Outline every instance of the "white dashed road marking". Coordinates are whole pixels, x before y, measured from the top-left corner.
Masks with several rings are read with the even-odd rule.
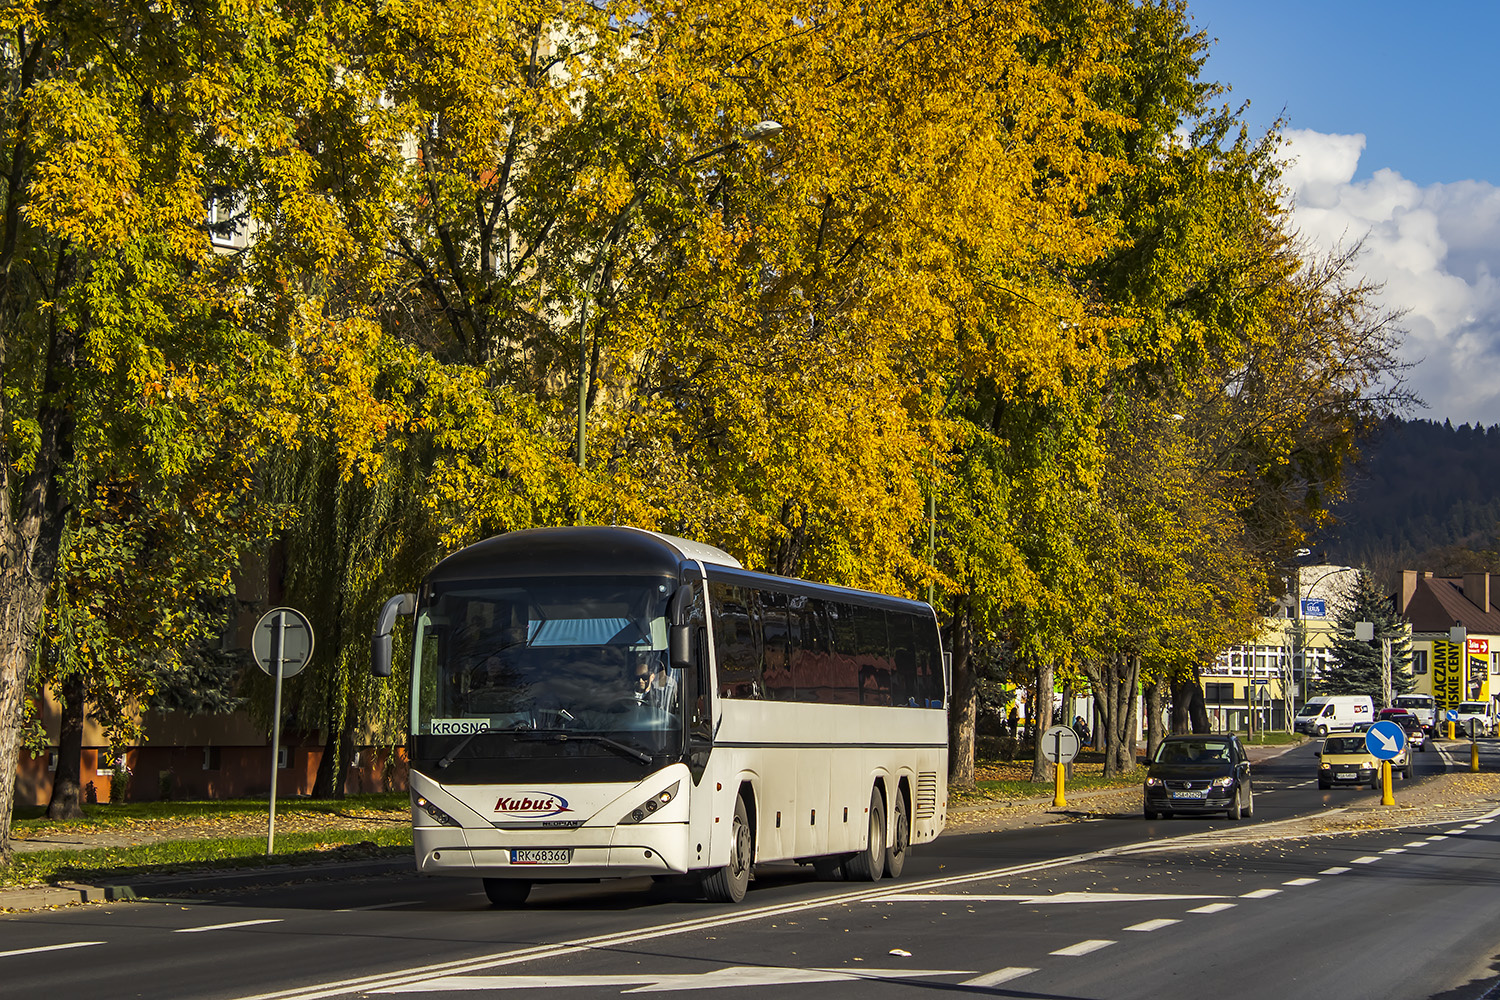
[[[1295,886],[1305,886],[1313,884],[1319,881],[1319,879],[1310,877],[1304,877],[1286,881],[1282,885]]]
[[[1265,888],[1241,894],[1241,898],[1254,899],[1266,898],[1281,893],[1283,890],[1275,888]]]
[[[1350,871],[1350,868],[1341,866],[1335,866],[1324,870],[1319,873],[1321,875],[1338,875]]]
[[[1125,931],[1144,932],[1154,931],[1169,926],[1182,922],[1178,919],[1160,918],[1147,921],[1123,928]]]
[[[66,943],[26,948],[0,952],[0,958],[78,948],[104,944],[104,941],[80,941]]]
[[[1210,914],[1221,912],[1234,907],[1238,904],[1230,903],[1214,903],[1192,909],[1187,912],[1191,913]]]
[[[1024,967],[1008,967],[969,980],[960,984],[961,986],[976,987],[983,987],[999,985],[1013,980],[1037,971],[1039,969]]]
[[[1350,864],[1369,864],[1380,860],[1379,856],[1364,856],[1364,857],[1353,859]]]
[[[174,933],[194,933],[237,928],[282,922],[280,918],[268,918],[242,921],[220,924],[178,929]]]
[[[1086,955],[1117,943],[1113,940],[1097,939],[1089,939],[1067,947],[1053,951],[1051,955],[1075,957]]]

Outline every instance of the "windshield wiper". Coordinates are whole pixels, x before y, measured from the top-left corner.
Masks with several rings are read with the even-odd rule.
[[[595,734],[573,733],[557,730],[530,731],[521,738],[536,741],[566,742],[570,740],[579,740],[599,743],[620,754],[630,757],[645,765],[652,764],[652,757],[640,750],[607,737]]]
[[[462,739],[442,758],[437,763],[437,768],[446,768],[452,764],[455,759],[472,740],[479,735],[493,731],[487,726],[469,733]]]

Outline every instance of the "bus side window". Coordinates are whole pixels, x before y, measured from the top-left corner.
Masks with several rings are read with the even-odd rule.
[[[794,700],[795,692],[791,668],[791,632],[795,625],[794,620],[790,620],[788,595],[777,591],[761,590],[759,596],[764,653],[764,696],[769,700],[788,701]]]
[[[753,591],[748,588],[711,581],[710,590],[715,616],[714,638],[720,697],[734,699],[754,699],[760,697],[762,683]]]

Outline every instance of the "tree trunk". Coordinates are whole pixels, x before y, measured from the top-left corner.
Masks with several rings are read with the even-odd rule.
[[[1201,686],[1195,672],[1194,678],[1173,683],[1173,703],[1171,732],[1175,735],[1204,734],[1212,731]]]
[[[61,692],[62,700],[57,766],[46,814],[50,820],[83,819],[81,777],[82,751],[86,713],[84,690],[81,678],[70,676],[63,683]]]
[[[1054,677],[1053,666],[1049,659],[1037,662],[1036,671],[1037,681],[1035,689],[1033,712],[1035,719],[1033,726],[1034,742],[1032,782],[1043,782],[1053,780],[1052,765],[1044,757],[1041,735],[1050,724],[1053,702]]]
[[[950,728],[949,777],[950,785],[968,788],[975,784],[975,743],[977,700],[977,692],[972,669],[972,636],[964,602],[960,599],[956,604],[952,624],[953,690],[950,694]]]
[[[1124,668],[1120,679],[1118,705],[1116,716],[1121,721],[1115,751],[1118,773],[1126,773],[1136,766],[1136,743],[1135,736],[1138,726],[1139,681],[1140,665],[1139,656],[1131,656],[1120,661],[1120,666]]]
[[[39,622],[55,576],[60,553],[66,500],[61,477],[73,462],[74,405],[60,378],[75,369],[80,330],[61,322],[54,311],[49,330],[41,408],[36,417],[36,451],[24,480],[17,486],[12,461],[0,462],[0,866],[8,866],[10,859],[9,837],[13,814],[16,773],[18,769],[25,691]],[[75,263],[70,247],[59,249],[55,293],[58,298],[74,277]],[[8,296],[11,262],[8,250],[0,273]],[[0,392],[0,424],[10,420],[4,406],[5,394]],[[0,370],[7,359],[0,355]]]
[[[1164,734],[1164,713],[1167,694],[1170,689],[1169,683],[1163,678],[1158,677],[1145,686],[1145,715],[1144,725],[1146,740],[1146,759],[1153,760]]]

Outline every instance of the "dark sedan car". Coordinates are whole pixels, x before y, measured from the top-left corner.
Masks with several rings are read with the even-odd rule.
[[[1233,734],[1200,736],[1168,736],[1162,742],[1148,768],[1144,792],[1144,817],[1149,820],[1179,813],[1223,813],[1232,820],[1251,816],[1253,806],[1249,761],[1239,740]]]

